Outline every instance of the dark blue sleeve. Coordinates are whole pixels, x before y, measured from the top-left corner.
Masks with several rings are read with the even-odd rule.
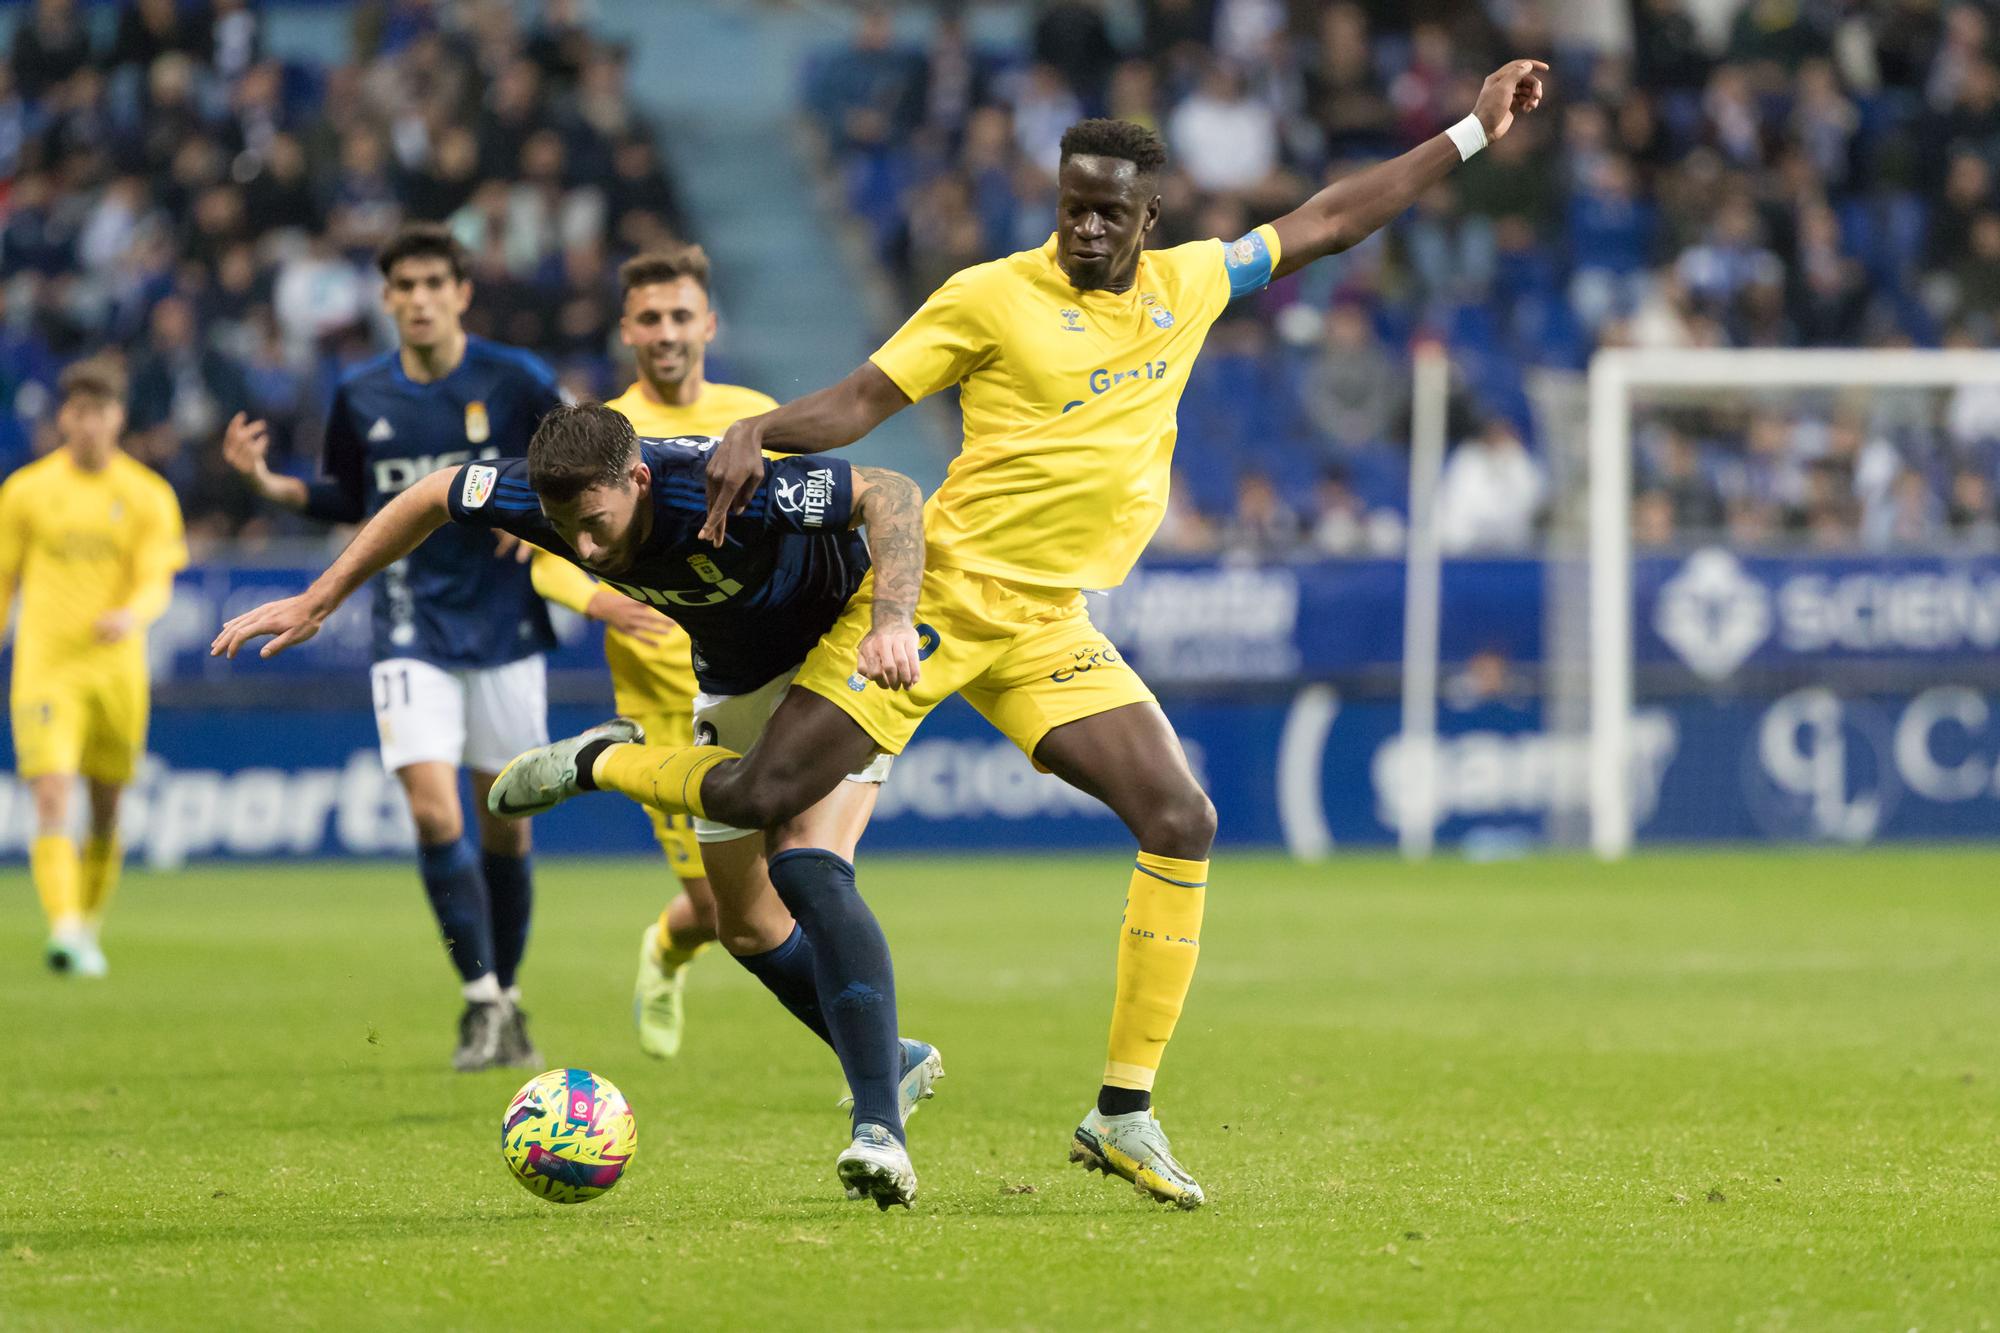
[[[527,463],[517,459],[464,465],[453,471],[448,490],[448,508],[452,521],[469,526],[508,531],[531,539],[552,531],[527,480]]]
[[[851,525],[853,510],[853,467],[843,460],[819,455],[781,457],[767,460],[764,481],[753,495],[746,514],[777,530],[803,533],[844,530]]]
[[[308,516],[330,523],[357,523],[366,517],[366,448],[354,430],[345,391],[342,387],[336,390],[326,425],[320,479],[308,483],[307,499],[304,511]]]

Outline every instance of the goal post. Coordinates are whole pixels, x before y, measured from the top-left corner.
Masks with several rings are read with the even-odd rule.
[[[1633,768],[1634,755],[1635,631],[1633,612],[1633,417],[1637,395],[1664,390],[1741,392],[1762,390],[1939,389],[2000,384],[2000,353],[1964,350],[1606,349],[1595,354],[1588,372],[1587,423],[1588,707],[1589,840],[1600,859],[1619,859],[1631,849],[1635,834]]]
[[[1432,855],[1437,821],[1437,730],[1442,562],[1436,519],[1437,497],[1447,443],[1449,359],[1441,345],[1428,341],[1417,348],[1413,357],[1411,455],[1405,577],[1405,611],[1401,723],[1406,785],[1399,802],[1398,846],[1406,859],[1423,860]]]

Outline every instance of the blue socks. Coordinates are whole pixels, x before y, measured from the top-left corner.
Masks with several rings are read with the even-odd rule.
[[[528,939],[533,904],[532,859],[483,850],[481,864],[490,906],[490,923],[494,953],[493,959],[498,981],[503,990],[513,988]]]
[[[485,880],[472,847],[462,838],[447,844],[419,847],[419,864],[425,890],[453,964],[467,983],[495,970],[495,953]]]
[[[797,924],[784,943],[764,953],[737,957],[737,961],[754,976],[796,1017],[830,1046],[833,1040],[819,1004],[812,942]]]
[[[854,1100],[853,1124],[876,1123],[903,1141],[898,1086],[903,1069],[903,1049],[898,1036],[893,970],[885,935],[857,890],[853,865],[840,857],[821,849],[793,849],[769,858],[769,874],[777,893],[810,940],[820,1008]]]

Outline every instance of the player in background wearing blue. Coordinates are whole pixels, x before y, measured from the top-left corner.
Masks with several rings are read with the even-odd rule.
[[[905,690],[919,679],[922,650],[912,616],[923,577],[922,501],[917,486],[901,474],[829,460],[775,459],[723,547],[702,540],[711,439],[638,440],[628,419],[607,406],[592,404],[553,411],[538,429],[525,462],[470,465],[418,481],[379,513],[306,593],[257,608],[226,624],[211,650],[231,657],[250,639],[270,634],[265,657],[310,638],[350,592],[451,521],[464,529],[502,529],[585,569],[634,600],[669,609],[693,641],[696,731],[751,747],[806,655],[842,614],[873,562],[873,622],[858,643],[856,670],[887,691]],[[856,888],[852,857],[888,766],[886,756],[865,755],[813,805],[768,834],[770,876],[715,880],[720,940],[791,1012],[836,1050],[853,1096],[852,1137],[836,1168],[851,1197],[872,1197],[882,1207],[913,1201],[917,1182],[905,1145],[904,1122],[941,1071],[934,1048],[898,1037],[893,971],[886,939]],[[566,754],[572,777],[594,746],[643,739],[640,727],[623,717],[576,738]]]
[[[415,820],[421,876],[466,1000],[452,1065],[462,1071],[501,1065],[540,1068],[519,1003],[517,973],[528,939],[532,902],[530,826],[488,816],[483,799],[495,773],[523,747],[547,739],[545,653],[556,641],[527,566],[501,555],[487,534],[456,530],[439,534],[385,570],[373,601],[373,699],[384,767],[397,775]],[[475,459],[520,458],[542,416],[562,402],[552,371],[528,353],[467,335],[460,324],[472,296],[466,252],[442,226],[413,225],[400,230],[378,255],[385,307],[396,325],[399,346],[348,371],[336,389],[327,421],[321,479],[310,483],[269,469],[265,425],[237,415],[225,433],[224,454],[265,499],[330,523],[358,524],[429,474]],[[477,798],[478,848],[468,845],[459,793],[460,766],[471,769]]]

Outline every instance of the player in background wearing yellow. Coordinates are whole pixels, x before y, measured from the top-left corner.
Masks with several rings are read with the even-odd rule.
[[[1157,1199],[1195,1208],[1204,1196],[1151,1115],[1151,1088],[1193,979],[1216,816],[1153,696],[1088,619],[1080,590],[1121,584],[1160,522],[1167,506],[1177,402],[1208,329],[1233,298],[1365,239],[1541,102],[1540,61],[1518,60],[1488,76],[1468,117],[1415,149],[1331,183],[1290,214],[1229,244],[1215,239],[1149,252],[1166,152],[1156,134],[1132,122],[1097,120],[1075,124],[1063,137],[1056,232],[1045,245],[955,274],[874,357],[840,383],[732,427],[709,465],[710,518],[702,536],[721,544],[728,518],[763,481],[763,451],[818,452],[850,444],[913,401],[958,385],[965,444],[925,511],[929,566],[915,616],[925,657],[920,681],[907,691],[877,689],[855,672],[856,644],[871,622],[872,586],[865,582],[804,666],[755,747],[741,756],[719,747],[606,746],[562,790],[512,791],[504,773],[493,798],[547,803],[592,786],[744,827],[772,827],[821,798],[874,749],[898,753],[931,707],[958,691],[1042,767],[1108,804],[1139,841],[1121,925],[1108,1052],[1098,1099],[1072,1135],[1071,1160],[1123,1177]],[[523,778],[540,768],[517,759],[508,772]]]
[[[14,473],[0,488],[0,627],[18,587],[21,612],[15,637],[11,713],[17,770],[31,788],[37,815],[30,870],[51,931],[45,958],[54,972],[101,977],[107,969],[98,934],[122,864],[117,832],[119,800],[144,750],[150,708],[146,631],[170,604],[174,574],[188,562],[181,513],[169,483],[118,447],[125,423],[126,380],[115,363],[91,360],[74,364],[60,377],[59,448]],[[71,803],[79,774],[89,784],[88,836],[80,853],[72,836]]]
[[[621,266],[621,341],[633,351],[638,378],[625,393],[606,404],[626,417],[640,437],[720,436],[729,424],[776,408],[775,400],[750,388],[706,381],[705,353],[717,334],[708,257],[698,244],[672,251],[638,256]],[[701,840],[691,816],[647,809],[657,838],[683,888],[643,934],[633,1012],[642,1050],[661,1059],[677,1055],[683,1040],[685,969],[718,935],[716,904],[708,875],[728,876],[743,889],[737,900],[774,894],[764,868],[760,839]],[[608,622],[604,643],[618,712],[641,723],[647,735],[670,745],[691,745],[696,684],[689,635],[650,607],[597,584],[578,567],[547,552],[538,552],[532,566],[536,590],[549,601]],[[625,621],[650,622],[664,631],[629,633]]]

